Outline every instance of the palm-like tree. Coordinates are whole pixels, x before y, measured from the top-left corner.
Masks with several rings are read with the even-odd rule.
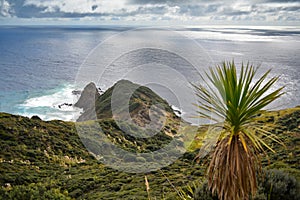
[[[280,143],[276,136],[265,130],[256,123],[256,118],[263,108],[281,96],[283,87],[271,92],[269,91],[271,87],[279,78],[275,77],[266,80],[270,70],[265,73],[255,82],[253,82],[258,68],[248,64],[246,66],[242,65],[239,77],[235,65],[233,61],[227,63],[225,62],[217,66],[215,70],[211,68],[210,73],[206,73],[207,78],[206,85],[195,86],[197,95],[199,98],[199,116],[203,118],[207,118],[217,122],[214,126],[219,128],[220,132],[216,145],[212,153],[210,162],[208,168],[208,184],[213,193],[217,193],[219,199],[230,200],[248,199],[250,194],[255,194],[257,187],[256,176],[260,168],[260,163],[259,154],[266,149],[273,151],[262,138],[269,138]]]

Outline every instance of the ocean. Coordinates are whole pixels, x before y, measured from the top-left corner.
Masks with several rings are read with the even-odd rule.
[[[276,84],[274,89],[285,85],[285,95],[269,108],[274,109],[281,109],[300,105],[299,79],[300,75],[300,27],[294,27],[216,26],[188,27],[173,27],[163,31],[156,30],[141,34],[142,30],[135,27],[126,27],[102,26],[96,27],[74,26],[1,26],[0,31],[0,112],[6,112],[30,117],[36,115],[45,120],[57,119],[71,121],[75,121],[82,110],[63,105],[64,103],[73,104],[79,97],[71,92],[80,89],[89,81],[89,77],[94,75],[90,72],[85,75],[84,83],[78,84],[83,71],[87,71],[91,60],[95,53],[99,53],[96,65],[103,62],[109,65],[100,65],[101,74],[91,78],[101,89],[105,90],[114,84],[117,80],[125,78],[141,84],[145,84],[170,102],[176,109],[180,110],[187,121],[194,122],[192,118],[194,108],[190,101],[194,94],[180,86],[182,82],[176,77],[182,77],[189,82],[199,83],[197,72],[203,73],[209,66],[213,66],[221,62],[234,60],[238,65],[249,62],[260,66],[261,73],[272,67],[271,76],[280,76],[280,80]],[[188,68],[189,59],[201,61],[201,66],[192,65],[196,68]],[[120,55],[117,60],[110,60],[117,50]],[[135,46],[135,40],[140,45],[144,42],[150,45]],[[138,51],[124,51],[132,47]]]

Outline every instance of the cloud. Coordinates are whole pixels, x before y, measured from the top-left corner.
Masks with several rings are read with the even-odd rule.
[[[2,0],[0,3],[0,15],[6,17],[10,17],[13,13],[11,11],[10,5],[8,1],[4,0]]]
[[[294,2],[300,2],[300,0],[268,0],[265,2],[274,2],[281,3]]]
[[[295,21],[300,20],[299,12],[300,4],[300,0],[242,0],[153,0],[2,0],[0,6],[0,14],[2,17],[33,18],[51,18],[55,19],[64,18],[89,18],[89,17],[110,19],[113,20],[175,20],[186,21],[190,20],[194,21],[209,20],[219,20],[238,21],[245,20],[250,21],[254,20],[261,21]]]

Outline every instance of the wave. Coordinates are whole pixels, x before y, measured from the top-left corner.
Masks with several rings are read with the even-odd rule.
[[[46,120],[53,120],[55,119],[67,121],[75,121],[79,116],[82,110],[73,106],[74,103],[78,100],[79,96],[72,93],[75,89],[74,85],[69,84],[65,84],[53,90],[46,91],[44,94],[33,97],[26,99],[23,103],[18,105],[19,114],[31,117],[34,115],[38,115],[41,119]]]

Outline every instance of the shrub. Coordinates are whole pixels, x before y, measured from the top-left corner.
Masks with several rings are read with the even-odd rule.
[[[60,189],[56,188],[48,188],[40,183],[37,184],[33,183],[34,184],[26,185],[21,185],[15,186],[8,190],[6,190],[2,188],[0,194],[1,194],[0,199],[6,199],[4,200],[14,199],[31,200],[35,199],[46,200],[69,200],[71,199],[68,195],[67,191],[62,192]]]
[[[215,195],[214,196],[208,188],[208,184],[206,180],[202,185],[195,190],[194,195],[194,200],[218,200],[218,199]]]
[[[258,182],[260,182],[259,189],[257,195],[253,199],[258,200],[257,196],[262,196],[261,192],[265,195],[266,199],[279,200],[296,200],[300,199],[300,186],[295,177],[292,176],[287,173],[284,172],[276,169],[271,169],[273,170],[267,170],[265,171],[265,175],[263,179]]]
[[[256,200],[296,200],[300,199],[300,186],[295,177],[292,176],[282,171],[275,169],[270,170],[266,170],[263,177],[258,180],[259,183],[258,190],[255,196],[249,199]],[[211,193],[208,189],[207,180],[202,185],[195,190],[194,195],[194,200],[218,200],[218,198]]]

